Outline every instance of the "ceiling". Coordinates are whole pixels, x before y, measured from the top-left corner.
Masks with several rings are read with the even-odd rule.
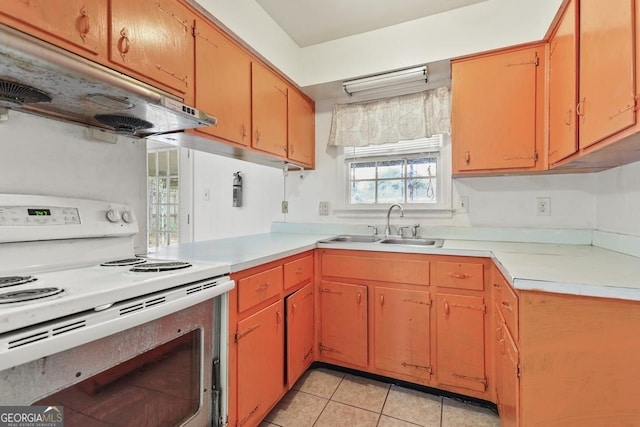
[[[371,31],[482,2],[487,0],[320,0],[255,0],[288,35],[300,47],[305,47],[362,33]]]

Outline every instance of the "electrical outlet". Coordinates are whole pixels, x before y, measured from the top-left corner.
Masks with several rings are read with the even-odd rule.
[[[283,214],[287,214],[288,212],[288,201],[282,201],[281,208],[281,210]]]
[[[455,208],[456,213],[468,213],[469,211],[469,197],[467,196],[460,196],[458,205],[456,209]]]
[[[537,197],[536,200],[536,215],[539,216],[549,216],[551,215],[550,208],[550,198],[548,197]]]
[[[319,215],[324,216],[328,216],[329,214],[329,202],[327,201],[323,201],[319,202]]]

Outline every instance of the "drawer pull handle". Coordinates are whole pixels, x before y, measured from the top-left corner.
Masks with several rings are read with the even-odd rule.
[[[380,298],[380,302],[381,306],[384,305],[384,295],[381,295]]]
[[[277,310],[276,313],[276,318],[277,324],[280,324],[281,318],[280,310]]]
[[[305,270],[301,267],[300,267],[295,270],[295,274],[298,275],[302,274],[304,271]]]
[[[294,314],[295,315],[297,307],[298,306],[294,303],[292,306],[292,314]]]
[[[448,317],[450,313],[450,307],[448,301],[444,301],[444,303],[443,305],[445,317]]]
[[[123,60],[125,59],[125,55],[129,52],[130,46],[130,41],[128,37],[128,33],[126,27],[120,31],[121,38],[118,41],[118,49],[120,53]]]
[[[492,283],[492,286],[497,289],[500,289],[500,284],[498,283]]]
[[[358,292],[357,295],[357,303],[360,304],[361,304],[362,298],[362,296],[360,292]]]
[[[467,279],[471,277],[469,274],[463,273],[450,273],[450,276],[456,279]]]
[[[89,32],[91,28],[91,24],[90,19],[84,6],[80,11],[80,16],[77,20],[77,27],[83,42],[86,42],[86,37]]]
[[[266,290],[270,285],[269,283],[265,283],[261,285],[260,284],[257,288],[256,286],[256,291],[258,291],[258,292]]]
[[[509,303],[505,301],[503,301],[502,304],[502,306],[506,308],[507,310],[512,311],[513,311],[513,309]]]

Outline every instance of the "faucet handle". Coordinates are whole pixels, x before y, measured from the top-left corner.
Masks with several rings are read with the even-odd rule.
[[[373,229],[373,236],[377,236],[378,232],[377,226],[372,225],[368,225],[366,226]]]
[[[404,233],[403,230],[411,228],[408,226],[402,226],[398,228],[398,233],[400,237],[404,237]]]
[[[411,228],[412,238],[417,238],[417,230],[420,226],[420,224],[414,224]]]

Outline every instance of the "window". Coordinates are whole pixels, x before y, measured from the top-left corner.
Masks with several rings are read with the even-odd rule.
[[[344,209],[352,211],[361,211],[379,208],[388,208],[389,204],[400,203],[409,209],[434,210],[450,210],[451,174],[448,135],[434,135],[433,137],[399,142],[390,144],[372,145],[364,147],[344,147],[344,160],[345,178],[343,183],[344,193]]]
[[[147,181],[148,189],[148,249],[152,252],[159,247],[177,243],[179,239],[180,209],[179,148],[159,149],[148,152],[148,177]]]

